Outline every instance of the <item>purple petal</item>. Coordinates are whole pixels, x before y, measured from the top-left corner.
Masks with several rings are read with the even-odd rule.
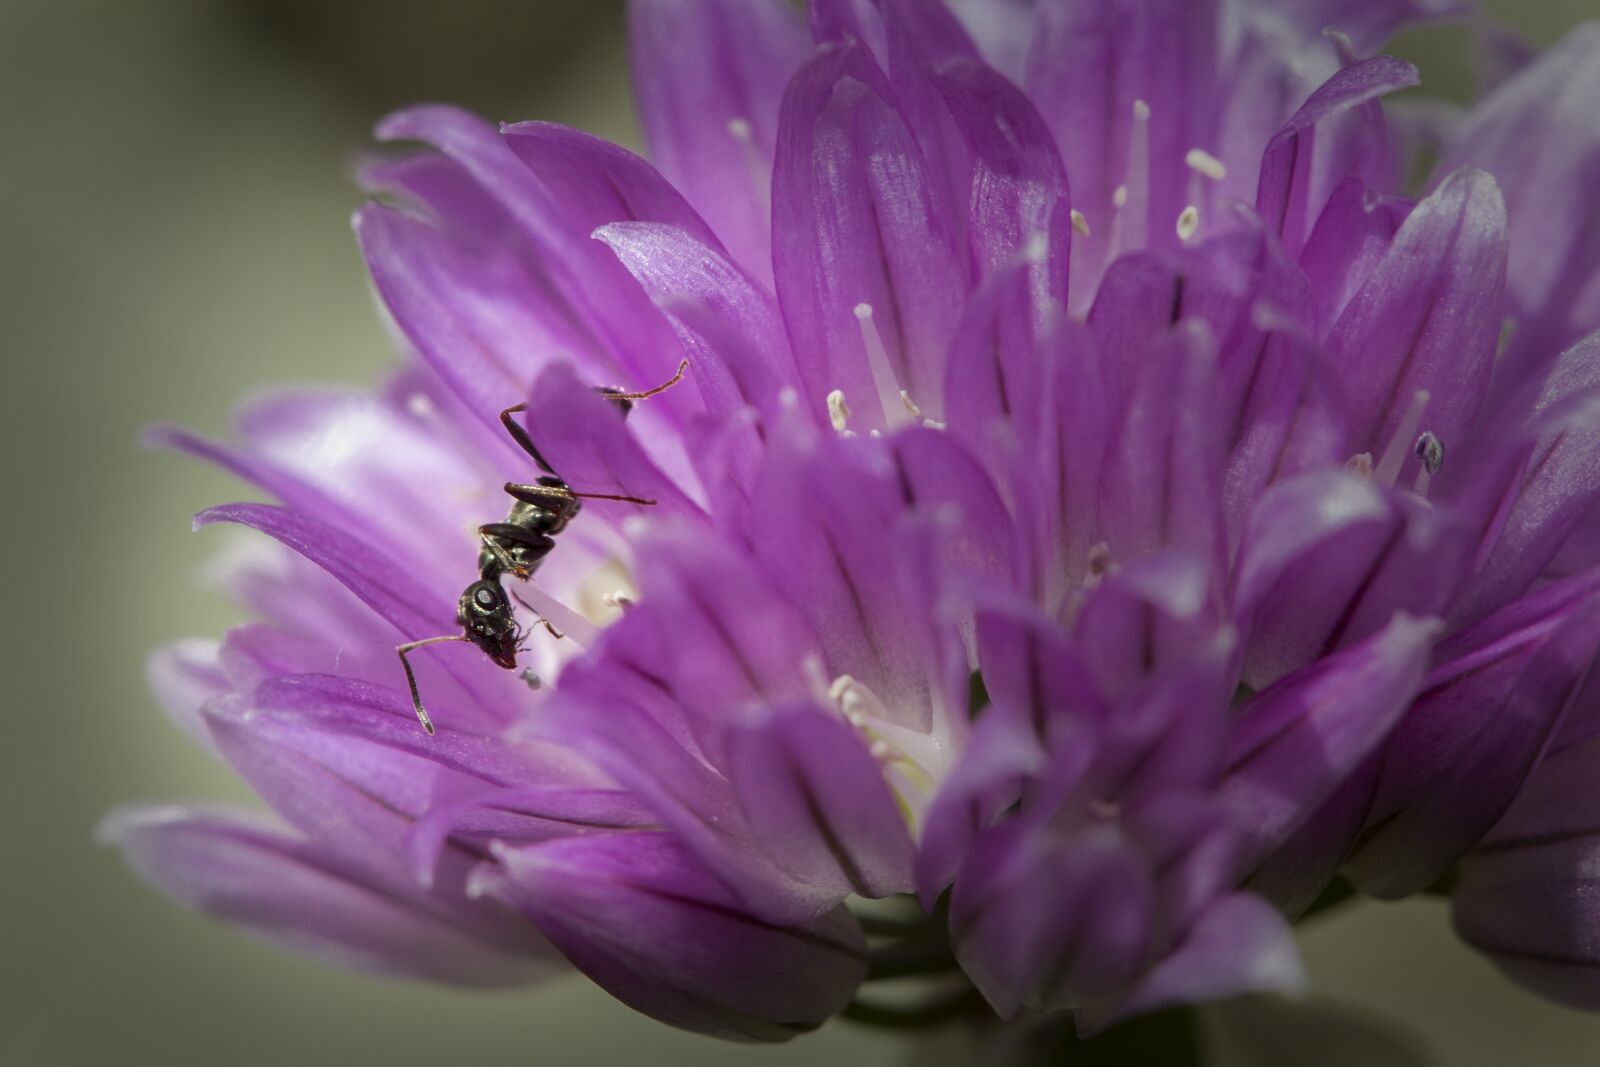
[[[1590,574],[1543,588],[1439,646],[1437,662],[1414,705],[1387,744],[1381,776],[1361,842],[1348,867],[1348,875],[1365,893],[1396,898],[1425,889],[1504,814],[1583,680],[1600,643],[1600,574]]]
[[[579,336],[616,366],[629,382],[654,383],[665,378],[674,349],[670,330],[624,269],[607,250],[589,238],[590,231],[573,228],[564,206],[545,184],[521,161],[495,129],[472,115],[447,107],[431,104],[392,114],[378,125],[377,136],[384,140],[416,140],[430,144],[463,168],[506,211],[516,227],[511,238],[527,242],[534,262],[561,265],[549,271],[548,282],[558,296],[557,307],[565,312]]]
[[[950,912],[951,934],[961,966],[1001,1018],[1012,1018],[1024,1007],[1047,1011],[1076,1007],[1091,999],[1108,996],[1134,979],[1150,951],[1153,899],[1150,872],[1138,852],[1109,827],[1062,839],[1051,831],[1013,824],[989,831],[975,846],[954,885]]]
[[[1029,288],[1034,308],[1065,307],[1072,234],[1068,182],[1052,136],[1031,101],[993,69],[973,60],[951,62],[941,67],[934,80],[963,135],[973,161],[968,212],[968,238],[977,279],[985,278],[1026,251],[1029,262]]]
[[[700,242],[721,251],[717,238],[677,191],[645,160],[599,137],[554,123],[532,121],[506,125],[501,132],[507,144],[561,203],[572,228],[591,231],[610,223],[630,221],[662,224],[681,229]]]
[[[576,493],[621,494],[655,502],[647,507],[652,517],[703,518],[701,509],[648,455],[613,404],[580,379],[569,365],[557,364],[544,371],[536,381],[521,418],[530,438],[550,465]],[[638,514],[643,504],[597,499],[582,501],[583,508],[616,522]]]
[[[847,1004],[865,973],[865,944],[858,925],[843,907],[805,924],[781,927],[749,915],[670,835],[648,834],[595,835],[499,852],[503,870],[486,874],[480,887],[529,915],[562,951],[595,982],[633,1008],[675,1026],[734,1040],[781,1041],[815,1028]]]
[[[1306,275],[1315,312],[1314,327],[1317,337],[1326,334],[1384,257],[1410,209],[1410,202],[1377,194],[1357,177],[1345,179],[1330,193],[1297,259]]]
[[[1252,992],[1300,993],[1307,981],[1289,928],[1277,911],[1255,894],[1237,893],[1221,898],[1199,917],[1178,949],[1154,967],[1131,993],[1110,1005],[1078,1014],[1082,1032],[1094,1032],[1114,1021],[1169,1006],[1215,1000]]]
[[[718,234],[741,266],[765,282],[771,278],[770,182],[778,130],[779,107],[784,88],[806,54],[809,42],[802,21],[784,5],[760,0],[640,0],[629,7],[630,57],[642,131],[651,155],[664,176],[687,197]]]
[[[473,543],[462,532],[482,510],[502,504],[470,489],[484,479],[484,469],[448,445],[437,426],[381,398],[363,393],[323,390],[296,390],[256,400],[241,410],[237,418],[240,446],[216,445],[180,430],[157,429],[149,439],[216,463],[267,492],[292,509],[321,518],[361,537],[375,527],[407,532],[393,543],[406,560],[419,562],[470,555]]]
[[[1593,192],[1600,183],[1600,125],[1595,122],[1594,103],[1600,92],[1600,25],[1582,25],[1512,78],[1470,113],[1455,149],[1441,167],[1441,174],[1464,163],[1492,171],[1505,193],[1510,229],[1510,258],[1506,292],[1517,320],[1508,356],[1508,377],[1516,377],[1593,327],[1600,316],[1600,201]]]
[[[799,385],[799,376],[775,299],[741,268],[686,232],[654,224],[620,223],[599,228],[595,236],[610,246],[660,309],[670,318],[689,351],[695,377],[711,413],[728,416],[747,404],[772,419],[782,388]]]
[[[1378,178],[1374,156],[1382,157],[1386,144],[1381,109],[1372,103],[1383,95],[1418,84],[1420,79],[1414,66],[1388,56],[1379,56],[1345,67],[1315,91],[1263,151],[1255,210],[1280,237],[1290,255],[1298,254],[1312,225],[1327,202],[1335,184],[1351,177]]]
[[[612,363],[570,313],[553,280],[508,248],[466,243],[392,208],[367,204],[353,219],[357,238],[379,294],[401,332],[444,382],[487,426],[498,411],[524,397],[537,371],[551,362],[555,353],[565,353],[598,374],[609,374]]]
[[[1024,608],[992,606],[978,613],[977,638],[982,675],[992,706],[984,717],[1002,717],[1032,734],[1036,741],[1053,748],[1058,734],[1066,730],[1066,736],[1095,727],[1110,712],[1091,671],[1059,627],[1043,615]]]
[[[419,884],[430,885],[446,845],[453,841],[484,853],[496,842],[513,847],[573,835],[657,829],[653,815],[630,792],[581,786],[517,786],[491,789],[458,803],[437,806],[415,824],[407,838]]]
[[[919,898],[929,912],[957,874],[973,842],[1019,799],[1029,778],[1044,770],[1043,754],[1037,738],[1014,715],[984,714],[968,739],[960,760],[942,783],[926,815],[917,853],[917,882]]]
[[[1507,410],[1534,408],[1530,427],[1505,427],[1504,420],[1486,433],[1485,446],[1465,456],[1466,482],[1458,494],[1460,509],[1476,517],[1483,529],[1474,582],[1452,619],[1459,624],[1473,621],[1525,591],[1545,569],[1600,499],[1600,383],[1591,381],[1600,367],[1600,332],[1575,345],[1559,358],[1550,379],[1532,404],[1518,403]]]
[[[942,359],[967,291],[957,245],[937,196],[936,183],[905,121],[889,98],[890,89],[862,46],[830,47],[803,67],[785,95],[774,183],[774,263],[777,291],[795,350],[809,355],[802,365],[803,401],[822,420],[829,391],[840,389],[865,428],[884,427],[899,418],[897,392],[903,390],[933,418],[942,412]],[[857,318],[861,304],[871,309],[868,321]]]
[[[757,720],[735,730],[729,742],[729,772],[757,841],[770,842],[773,861],[809,883],[834,887],[840,899],[850,892],[873,899],[912,889],[914,852],[904,819],[876,761],[869,753],[866,739],[837,716],[802,704],[765,711]]]
[[[207,703],[232,691],[233,687],[219,659],[220,646],[217,642],[191,637],[166,646],[152,655],[147,665],[147,680],[150,688],[172,721],[195,740],[209,746],[210,741],[201,711]]]
[[[1224,482],[1224,515],[1229,546],[1237,546],[1254,505],[1272,484],[1312,470],[1336,466],[1343,461],[1349,419],[1332,369],[1321,349],[1292,328],[1272,331],[1262,339],[1259,359],[1239,413],[1237,435],[1228,458]]]
[[[1581,808],[1589,823],[1584,828],[1492,841],[1462,865],[1460,881],[1452,892],[1452,920],[1457,933],[1470,945],[1487,955],[1508,977],[1532,991],[1567,1006],[1591,1011],[1600,1009],[1600,829],[1600,806],[1593,783],[1594,747],[1581,753],[1588,761],[1581,778],[1567,777],[1563,808]]]
[[[1187,152],[1206,145],[1216,117],[1210,111],[1217,72],[1219,19],[1213,3],[1163,0],[1148,4],[1052,4],[1039,7],[1024,85],[1050,124],[1072,185],[1073,205],[1085,216],[1090,232],[1074,242],[1071,308],[1082,309],[1112,257],[1128,249],[1176,247],[1175,223],[1189,199]],[[1124,207],[1115,207],[1117,187],[1126,188]],[[1136,101],[1147,107],[1147,118],[1136,119]]]
[[[1405,493],[1386,493],[1366,479],[1339,471],[1323,471],[1282,482],[1263,495],[1248,522],[1236,565],[1234,603],[1249,635],[1243,681],[1259,688],[1323,655],[1366,638],[1386,625],[1397,610],[1420,616],[1440,614],[1456,591],[1470,547],[1467,531],[1450,516]]]
[[[1166,548],[1183,549],[1204,560],[1221,563],[1223,529],[1220,507],[1223,453],[1217,424],[1216,353],[1204,328],[1186,323],[1147,351],[1118,418],[1112,425],[1101,481],[1096,531],[1121,564]]]
[[[1250,700],[1240,711],[1229,736],[1222,796],[1233,821],[1246,839],[1240,858],[1242,870],[1247,872],[1292,835],[1381,743],[1407,708],[1423,679],[1436,625],[1399,615],[1382,631],[1358,645],[1285,677]]]
[[[345,966],[392,975],[470,986],[510,986],[524,983],[561,970],[553,949],[528,925],[504,921],[496,938],[456,924],[442,904],[408,897],[350,870],[337,854],[241,817],[179,808],[141,808],[116,811],[101,824],[96,836],[120,848],[135,871],[147,882],[186,905],[234,924],[256,937]]]
[[[454,599],[418,587],[410,571],[393,562],[369,540],[358,539],[310,517],[270,505],[236,504],[207,509],[195,518],[197,528],[221,522],[235,522],[260,530],[325,570],[377,614],[393,626],[400,640],[420,639],[459,630],[453,618]],[[489,665],[474,651],[471,658],[461,655],[468,650],[449,648],[436,657],[418,658],[418,683],[431,692],[434,687],[428,683],[439,667],[472,698],[452,704],[455,719],[449,724],[469,729],[503,725],[518,708],[507,696],[516,690],[493,677]],[[396,683],[401,679],[396,661]]]
[[[1328,346],[1350,404],[1353,436],[1351,451],[1382,455],[1419,393],[1428,393],[1420,427],[1433,433],[1448,449],[1461,442],[1478,414],[1487,391],[1500,327],[1500,299],[1505,273],[1506,240],[1504,203],[1492,176],[1468,169],[1456,172],[1414,209],[1396,234],[1389,251],[1345,309],[1328,338]],[[1418,469],[1418,460],[1410,458],[1399,476],[1408,481]]]

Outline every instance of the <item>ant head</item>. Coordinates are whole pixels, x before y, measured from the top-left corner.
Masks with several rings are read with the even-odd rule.
[[[515,669],[518,649],[519,630],[510,604],[498,581],[478,580],[464,590],[458,604],[458,617],[466,637],[503,668]]]

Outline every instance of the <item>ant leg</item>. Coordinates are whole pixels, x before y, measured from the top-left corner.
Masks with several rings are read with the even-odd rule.
[[[447,635],[400,644],[396,649],[405,672],[415,712],[422,727],[429,736],[435,735],[435,728],[424,708],[412,669],[407,658],[408,653],[423,647],[446,642],[465,642],[471,639],[461,635]]]
[[[552,476],[556,476],[554,470],[538,450],[524,427],[511,416],[527,410],[527,403],[520,403],[504,409],[499,416],[501,422],[513,439],[525,452],[531,456],[540,469]]]
[[[591,499],[608,500],[647,506],[656,506],[656,500],[627,495],[578,492],[564,486],[529,485],[514,483],[505,483],[504,490],[515,499],[538,505],[551,498],[566,500]]]
[[[478,535],[485,549],[490,552],[498,563],[505,571],[513,574],[520,579],[526,580],[528,573],[526,569],[518,566],[509,554],[494,538],[488,531],[485,526],[479,526]]]
[[[618,389],[606,388],[600,390],[608,400],[619,401],[634,401],[647,399],[662,393],[679,383],[690,365],[689,360],[685,358],[681,360],[675,373],[671,378],[659,385],[641,392],[626,392]]]
[[[479,526],[477,532],[483,544],[503,570],[524,581],[529,579],[542,560],[554,547],[555,543],[550,536],[508,523],[491,523]],[[525,556],[532,556],[523,563],[518,563],[500,542],[509,542],[526,550]]]
[[[550,635],[557,639],[564,639],[566,635],[558,630],[531,605],[511,590],[510,594],[518,603],[537,617],[538,623],[544,627]]]

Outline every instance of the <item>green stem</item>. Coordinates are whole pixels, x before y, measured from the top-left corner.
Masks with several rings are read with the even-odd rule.
[[[851,1002],[842,1012],[843,1017],[861,1024],[890,1029],[911,1029],[927,1027],[952,1020],[979,1008],[983,1002],[976,990],[968,988],[952,996],[902,1007],[858,999]]]

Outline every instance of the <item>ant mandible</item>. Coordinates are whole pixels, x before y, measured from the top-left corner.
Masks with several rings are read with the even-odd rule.
[[[577,492],[571,489],[539,452],[526,430],[511,417],[527,409],[525,403],[503,409],[498,418],[512,438],[545,473],[533,484],[505,483],[504,490],[515,500],[505,521],[480,525],[479,579],[467,586],[458,600],[457,619],[464,632],[403,643],[396,649],[404,669],[415,713],[424,730],[431,736],[436,730],[423,705],[407,654],[419,648],[447,642],[472,642],[500,667],[515,670],[517,653],[525,649],[529,634],[518,625],[500,578],[507,573],[526,582],[556,545],[554,539],[579,512],[582,499],[602,499],[653,507],[655,501],[634,496]],[[611,388],[596,389],[626,417],[634,402],[656,396],[680,382],[690,363],[684,358],[669,381],[640,393]],[[539,621],[555,638],[563,636],[542,617]]]

